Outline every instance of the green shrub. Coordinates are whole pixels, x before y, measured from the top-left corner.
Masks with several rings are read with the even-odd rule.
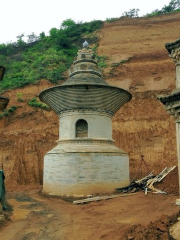
[[[129,62],[128,61],[132,58],[127,58],[129,59],[124,59],[119,62],[115,63],[113,63],[112,62],[111,67],[117,67],[123,63]]]
[[[13,113],[14,113],[17,108],[16,106],[13,106],[9,108],[8,111],[8,112]]]
[[[9,116],[11,114],[7,111],[9,110],[4,110],[3,112],[3,116]]]
[[[113,22],[119,20],[119,18],[106,18],[106,22]]]
[[[3,119],[1,118],[6,117],[14,113],[17,108],[16,106],[12,106],[8,109],[4,109],[4,110],[0,112],[0,119]]]
[[[169,13],[178,12],[180,11],[180,1],[178,0],[171,0],[168,5],[164,5],[164,7],[160,10],[157,9],[153,11],[152,12],[145,15],[145,17],[149,17],[161,15]]]
[[[32,107],[35,107],[40,108],[44,110],[50,110],[49,106],[46,105],[46,104],[39,102],[35,97],[33,98],[28,101],[28,105]]]
[[[20,102],[24,102],[23,95],[22,93],[17,93],[16,97],[17,95],[17,101]]]
[[[10,108],[9,107],[8,112],[13,113],[15,110],[12,108]]]
[[[122,16],[131,18],[138,17],[138,12],[141,10],[137,9],[133,8],[135,9],[131,9],[127,12],[125,11],[122,15]]]
[[[99,67],[104,68],[108,67],[107,66],[106,59],[107,61],[107,56],[104,55],[100,56],[96,55],[97,62]]]
[[[99,56],[101,55],[97,55],[97,52],[96,54],[99,44],[95,44],[95,45],[92,49],[94,53],[95,57],[97,61],[98,66],[102,68],[106,68],[107,66],[106,59],[107,61],[107,56],[103,55]]]

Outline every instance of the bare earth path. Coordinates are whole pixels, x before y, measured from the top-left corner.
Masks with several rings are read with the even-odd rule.
[[[138,192],[136,195],[107,200],[81,205],[74,205],[70,202],[65,201],[61,199],[53,197],[45,197],[37,190],[31,190],[27,191],[9,192],[7,196],[8,203],[13,207],[13,213],[10,218],[0,229],[0,240],[84,240],[91,240],[102,239],[106,240],[137,239],[139,238],[131,238],[131,235],[128,235],[127,231],[138,224],[142,224],[144,229],[151,221],[154,222],[157,220],[165,218],[165,216],[171,216],[178,213],[178,209],[175,203],[177,196],[173,195],[158,195],[148,194],[146,197],[143,192]],[[163,230],[162,226],[157,228],[161,228],[161,232],[167,236],[167,229]],[[159,239],[169,239],[164,237]]]

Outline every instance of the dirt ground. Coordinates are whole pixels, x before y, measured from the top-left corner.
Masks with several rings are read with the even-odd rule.
[[[36,186],[36,189],[22,188],[7,192],[7,210],[5,213],[6,221],[0,224],[0,240],[7,240],[76,240],[94,240],[98,239],[111,240],[121,240],[129,239],[141,240],[147,239],[151,240],[156,239],[164,240],[169,239],[169,226],[173,224],[179,215],[179,211],[175,203],[178,196],[177,194],[160,195],[149,193],[146,195],[142,191],[126,196],[113,199],[100,201],[77,205],[73,204],[71,198],[69,201],[55,197],[48,196],[44,196],[41,191],[41,187]]]
[[[177,198],[179,198],[178,175],[178,169],[177,167],[172,171],[159,183],[154,186],[159,189],[167,192],[167,195],[163,194],[156,194],[148,192],[146,196],[142,190],[128,195],[121,192],[113,193],[121,196],[117,198],[76,205],[72,203],[74,199],[62,199],[58,197],[49,196],[42,194],[42,186],[9,186],[6,199],[8,211],[4,212],[5,217],[5,221],[0,223],[0,240],[90,240],[94,240],[98,239],[109,240],[153,240],[157,239],[162,240],[174,239],[169,236],[169,229],[177,220],[180,215],[178,207],[175,204]]]

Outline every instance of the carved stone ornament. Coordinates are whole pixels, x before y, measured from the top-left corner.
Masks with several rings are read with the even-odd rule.
[[[176,64],[180,64],[180,47],[178,48],[177,48],[173,50],[172,51],[170,55],[170,56],[173,60],[175,63]]]

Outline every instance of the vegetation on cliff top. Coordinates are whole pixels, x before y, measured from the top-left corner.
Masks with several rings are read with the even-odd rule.
[[[6,73],[2,82],[0,86],[0,91],[8,89],[16,88],[24,86],[28,84],[32,84],[36,83],[39,79],[47,79],[54,83],[64,79],[64,71],[66,71],[72,63],[74,58],[76,55],[78,47],[84,41],[83,36],[86,36],[86,39],[89,39],[91,43],[96,41],[97,37],[92,33],[103,25],[103,21],[97,20],[87,23],[75,23],[72,19],[67,19],[61,25],[60,29],[52,28],[49,32],[49,36],[45,36],[44,31],[38,36],[32,33],[32,34],[28,36],[27,42],[23,41],[24,35],[17,36],[17,42],[5,44],[0,44],[0,64],[6,67]]]
[[[145,15],[144,17],[149,17],[161,15],[169,13],[178,12],[180,11],[180,0],[171,0],[168,5],[166,5],[160,10],[157,9],[153,11],[152,12]],[[128,10],[130,11],[125,11],[122,15],[122,17],[126,17],[133,18],[138,17],[138,12],[141,10],[137,9],[133,8],[133,9]],[[121,18],[121,17],[119,18],[107,18],[106,21],[109,22],[115,21]]]
[[[147,14],[146,17],[148,17],[160,15],[169,13],[174,12],[179,12],[180,10],[180,1],[178,0],[171,0],[169,4],[164,6],[161,10],[155,9],[157,10],[155,10],[151,13]]]
[[[55,84],[64,79],[65,78],[64,73],[71,65],[76,55],[78,49],[84,40],[88,40],[90,44],[97,42],[98,39],[94,34],[95,31],[102,27],[104,21],[96,20],[91,22],[81,23],[76,23],[70,19],[66,19],[61,25],[59,29],[53,27],[49,32],[49,36],[46,36],[43,31],[38,37],[33,33],[27,36],[27,41],[24,40],[25,36],[23,34],[17,37],[17,42],[13,42],[5,44],[0,44],[0,65],[6,66],[6,73],[3,80],[0,85],[0,92],[9,89],[18,88],[30,84],[35,84],[41,79],[47,79]],[[154,16],[171,12],[180,11],[180,0],[171,0],[169,5],[165,6],[160,10],[155,10],[151,13],[146,15],[146,17]],[[122,17],[138,17],[138,13],[139,9],[131,9],[127,12],[124,12],[120,18],[107,19],[106,21],[114,21],[119,19]],[[96,56],[100,67],[106,67],[106,56]],[[96,44],[94,49],[97,50],[98,43]]]

